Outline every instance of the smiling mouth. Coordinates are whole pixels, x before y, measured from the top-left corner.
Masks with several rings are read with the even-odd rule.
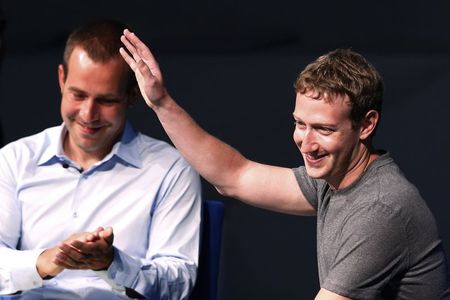
[[[309,154],[304,154],[303,156],[306,161],[310,164],[312,165],[316,165],[320,163],[326,156],[326,154],[313,154],[315,155]]]
[[[102,128],[101,126],[97,126],[93,127],[94,126],[88,126],[78,123],[77,123],[81,129],[81,131],[85,134],[92,135],[96,133]]]

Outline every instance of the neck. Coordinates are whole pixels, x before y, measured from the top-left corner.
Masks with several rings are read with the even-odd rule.
[[[82,170],[86,170],[90,168],[94,164],[99,161],[103,159],[109,152],[103,153],[106,151],[87,151],[79,147],[73,143],[70,139],[67,134],[64,140],[63,146],[64,152],[69,159],[75,162],[80,166]]]
[[[355,150],[360,153],[355,153],[355,157],[349,165],[349,168],[339,177],[340,179],[333,183],[329,182],[330,186],[335,190],[343,189],[349,186],[361,177],[365,172],[369,166],[379,155],[375,149],[369,144],[361,144],[360,148]]]

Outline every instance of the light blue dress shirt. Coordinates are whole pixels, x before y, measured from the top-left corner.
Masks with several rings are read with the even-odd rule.
[[[126,299],[124,287],[131,288],[150,299],[186,299],[195,281],[198,261],[201,208],[201,189],[199,176],[171,145],[136,132],[127,122],[121,139],[104,159],[81,173],[81,167],[64,155],[61,142],[67,131],[64,125],[47,129],[40,133],[11,143],[0,149],[0,295],[23,291],[20,299]],[[51,280],[42,280],[36,269],[36,260],[43,250],[54,246],[76,232],[94,231],[99,226],[111,226],[114,231],[114,260],[108,270],[99,272],[88,270],[65,270]]]

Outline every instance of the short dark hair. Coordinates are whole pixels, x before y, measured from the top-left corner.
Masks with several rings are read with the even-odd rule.
[[[101,20],[88,23],[74,30],[69,36],[66,42],[63,57],[63,66],[66,77],[68,73],[68,63],[71,55],[75,48],[79,47],[83,49],[93,61],[103,63],[115,59],[122,59],[119,50],[123,45],[120,40],[121,35],[125,29],[130,27],[118,21],[112,20]],[[132,95],[137,88],[137,82],[134,74],[130,68],[127,68],[127,76],[126,93]],[[126,65],[125,60],[123,65]]]
[[[354,126],[359,125],[369,110],[375,110],[381,115],[382,104],[383,100],[383,84],[382,79],[378,72],[361,54],[357,53],[350,49],[338,49],[321,56],[307,66],[299,75],[294,85],[296,92],[303,94],[313,90],[317,94],[320,99],[324,94],[347,95],[349,98],[351,107],[350,118]]]

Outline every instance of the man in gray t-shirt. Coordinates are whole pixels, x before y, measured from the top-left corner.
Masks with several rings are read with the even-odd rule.
[[[135,73],[143,96],[148,106],[152,108],[172,141],[193,167],[221,193],[258,207],[285,213],[303,215],[318,215],[318,252],[321,287],[315,300],[373,299],[436,299],[449,298],[448,268],[432,215],[416,190],[403,176],[388,155],[377,151],[372,145],[372,138],[380,119],[383,90],[382,80],[376,69],[355,51],[339,49],[323,55],[307,66],[300,74],[295,84],[296,100],[293,116],[296,125],[293,137],[306,165],[296,170],[261,164],[247,159],[236,150],[204,131],[172,98],[164,86],[161,72],[149,48],[133,33],[126,30],[121,38],[129,52],[122,49],[121,54]]]
[[[314,179],[308,176],[304,167],[294,169],[300,186],[306,198],[317,211],[317,243],[319,274],[321,287],[357,299],[441,299],[447,284],[446,277],[447,267],[444,254],[433,216],[415,187],[407,181],[391,157],[386,153],[377,158],[357,180],[343,190],[333,191],[325,181]]]

